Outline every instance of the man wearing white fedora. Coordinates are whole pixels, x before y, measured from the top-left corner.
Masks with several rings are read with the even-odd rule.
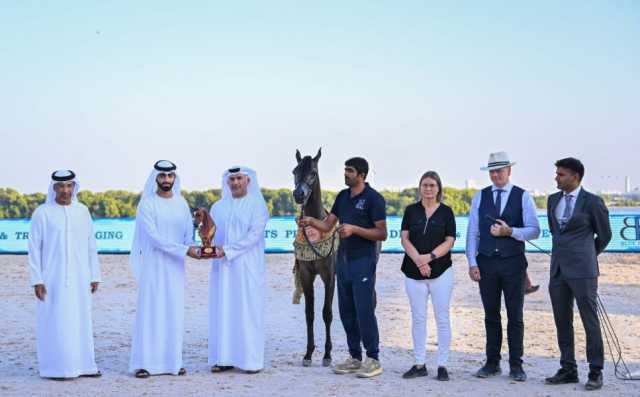
[[[533,199],[525,190],[510,183],[511,168],[515,163],[511,162],[506,152],[490,153],[488,165],[480,169],[488,171],[492,184],[478,192],[472,200],[467,232],[466,255],[468,260],[470,278],[478,283],[485,314],[486,344],[486,364],[474,374],[481,379],[501,374],[500,368],[502,337],[502,327],[500,314],[501,298],[503,294],[508,317],[507,332],[509,352],[510,378],[517,381],[526,381],[526,375],[522,367],[524,325],[523,320],[524,285],[526,272],[525,241],[539,238],[540,228]]]

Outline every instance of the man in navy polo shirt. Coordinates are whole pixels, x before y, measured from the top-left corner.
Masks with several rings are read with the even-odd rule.
[[[340,317],[346,332],[350,356],[345,362],[334,366],[334,372],[339,374],[354,373],[359,377],[368,378],[382,374],[382,368],[379,362],[379,336],[375,310],[375,275],[378,256],[377,247],[379,242],[386,240],[387,236],[385,204],[384,198],[365,181],[369,168],[365,158],[356,157],[345,161],[345,183],[349,188],[341,191],[336,198],[330,214],[323,220],[305,216],[297,221],[300,226],[311,226],[323,232],[329,232],[340,221],[339,233],[341,237],[336,268]],[[361,341],[366,351],[367,359],[362,363],[362,354]]]

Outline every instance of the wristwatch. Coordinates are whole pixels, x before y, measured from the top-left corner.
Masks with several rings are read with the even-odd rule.
[[[434,260],[438,257],[433,253],[435,252],[430,252],[429,254],[431,258],[431,260]]]

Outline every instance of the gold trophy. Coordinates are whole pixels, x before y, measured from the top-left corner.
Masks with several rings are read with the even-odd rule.
[[[197,229],[202,243],[200,249],[200,258],[205,259],[216,258],[215,246],[212,244],[216,230],[216,226],[207,209],[201,207],[194,211],[194,225]]]

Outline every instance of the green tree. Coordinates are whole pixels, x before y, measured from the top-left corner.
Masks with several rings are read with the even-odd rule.
[[[141,194],[120,190],[111,190],[103,192],[93,192],[84,190],[78,193],[78,200],[86,205],[94,218],[120,218],[135,217],[136,209]],[[15,218],[29,218],[37,206],[43,203],[46,197],[43,193],[22,194],[13,189],[7,188],[0,188],[0,219]],[[299,206],[294,202],[291,189],[262,189],[271,216],[294,216],[299,214]],[[408,188],[400,191],[380,191],[387,203],[387,214],[401,216],[408,205],[418,200],[418,188]],[[445,187],[443,193],[443,202],[450,206],[456,215],[464,215],[468,214],[472,197],[478,191],[474,189],[460,189]],[[200,207],[210,208],[213,203],[221,198],[221,192],[218,188],[204,191],[182,191],[182,193],[191,209]],[[610,206],[640,206],[640,201],[618,196],[603,195],[603,199]],[[323,207],[330,211],[338,192],[325,190],[322,193]],[[547,196],[535,196],[534,200],[538,209],[545,209]]]

